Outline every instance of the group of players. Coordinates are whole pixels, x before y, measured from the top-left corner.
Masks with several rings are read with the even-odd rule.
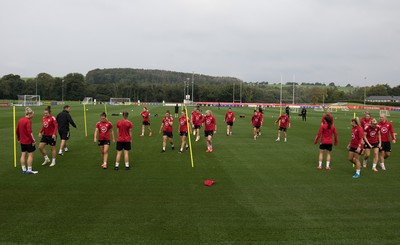
[[[377,166],[379,161],[382,170],[386,170],[384,161],[390,156],[391,150],[391,142],[396,144],[396,136],[391,122],[387,121],[387,118],[385,114],[380,114],[379,123],[376,119],[372,118],[370,113],[366,112],[360,123],[357,117],[351,119],[351,140],[347,147],[349,152],[348,155],[348,159],[356,168],[356,172],[353,176],[353,178],[359,178],[361,173],[361,168],[366,168],[368,160],[372,150],[373,154],[372,169],[375,173],[378,171]],[[323,155],[326,154],[326,170],[330,170],[330,163],[331,159],[332,143],[336,146],[338,142],[338,137],[333,118],[331,114],[324,114],[321,125],[317,135],[314,141],[314,145],[321,139],[319,154],[319,164],[316,169],[322,170]],[[363,163],[361,166],[360,157],[364,153]]]
[[[351,119],[352,137],[348,147],[349,152],[348,159],[356,166],[356,172],[353,178],[359,178],[361,169],[360,156],[364,154],[362,167],[365,168],[372,149],[373,155],[372,170],[376,172],[379,159],[381,169],[386,171],[384,160],[390,156],[391,148],[391,139],[394,144],[396,139],[392,124],[388,122],[385,115],[381,113],[379,122],[367,112],[361,122],[356,118]],[[122,119],[116,123],[117,133],[117,140],[115,140],[112,123],[108,119],[104,111],[100,116],[100,120],[96,125],[94,133],[94,142],[98,144],[101,152],[102,168],[107,170],[108,153],[111,140],[116,143],[117,154],[114,169],[119,171],[119,163],[121,159],[122,151],[124,151],[125,170],[129,170],[129,153],[131,149],[132,133],[132,122],[128,120],[129,112],[122,112]],[[60,148],[58,154],[63,156],[63,151],[69,151],[65,143],[69,138],[69,124],[76,126],[69,113],[71,107],[65,106],[63,111],[58,114],[56,118],[52,116],[50,106],[44,109],[41,128],[39,134],[41,138],[39,148],[44,158],[43,166],[49,163],[51,167],[56,165],[56,140],[57,128],[61,139]],[[177,110],[175,110],[175,116],[178,120],[179,125],[178,129],[181,141],[179,154],[188,149],[187,139],[189,131],[188,124],[190,124],[196,141],[200,140],[200,128],[204,126],[204,133],[207,147],[206,152],[213,153],[212,138],[217,130],[216,121],[211,110],[206,110],[204,116],[201,112],[199,107],[194,107],[189,120],[186,115],[186,111],[182,110],[179,119]],[[31,119],[35,113],[28,106],[25,110],[25,116],[18,121],[16,133],[22,152],[20,160],[23,173],[28,174],[35,174],[38,172],[32,170],[33,153],[35,149],[35,140],[32,132]],[[338,137],[332,115],[327,113],[323,116],[320,128],[314,141],[315,145],[321,139],[319,154],[319,164],[316,169],[321,170],[324,152],[326,156],[326,170],[330,170],[332,144],[337,145]],[[169,111],[166,111],[158,133],[163,133],[162,154],[166,151],[167,140],[174,151],[173,130],[174,119]],[[255,141],[261,134],[261,129],[263,122],[263,111],[261,107],[254,111],[251,121],[253,128],[253,136]],[[279,123],[278,135],[276,141],[280,141],[281,132],[284,132],[284,142],[288,142],[286,131],[290,126],[289,112],[285,111],[280,116],[274,123]],[[146,128],[150,137],[152,134],[148,110],[145,106],[140,114],[142,118],[142,128],[140,136],[144,137]],[[231,137],[233,124],[237,118],[230,107],[225,115],[224,121],[227,125],[226,135]],[[47,156],[45,145],[50,145],[52,160]]]

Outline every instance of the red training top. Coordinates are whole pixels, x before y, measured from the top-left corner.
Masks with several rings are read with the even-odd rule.
[[[216,122],[215,118],[211,115],[207,116],[206,115],[203,119],[204,125],[205,123],[205,126],[204,130],[207,131],[215,131],[216,126]]]
[[[378,137],[380,131],[380,127],[381,126],[377,125],[374,127],[370,126],[372,125],[367,125],[364,130],[364,132],[368,141],[370,144],[374,144],[379,142],[379,138]]]
[[[196,113],[192,113],[192,123],[197,126],[201,126],[203,119],[203,117],[201,113],[195,112]]]
[[[281,115],[275,122],[276,124],[279,120],[280,122],[279,127],[283,128],[287,128],[288,124],[290,123],[290,119],[289,116],[285,115]]]
[[[321,136],[322,136],[321,140],[321,144],[331,144],[333,143],[332,138],[332,133],[334,136],[334,145],[337,145],[338,143],[338,137],[336,129],[333,124],[329,130],[328,125],[329,124],[324,124],[320,126],[318,133],[314,141],[314,144],[316,144]]]
[[[96,128],[97,128],[99,132],[99,136],[98,140],[110,140],[110,131],[111,131],[113,127],[111,123],[107,121],[108,122],[101,122],[101,121],[96,124]]]
[[[188,132],[188,130],[186,116],[181,116],[179,119],[179,132]]]
[[[364,117],[361,119],[360,125],[364,130],[366,127],[366,126],[370,125],[372,120],[374,119],[372,118],[366,119],[368,118]]]
[[[46,117],[43,117],[42,120],[42,127],[40,131],[40,133],[44,136],[51,136],[56,135],[58,127],[58,125],[55,117],[50,115]]]
[[[168,117],[164,117],[162,121],[163,127],[163,131],[166,132],[173,132],[172,126],[173,125],[169,124],[173,122],[173,118],[170,116]]]
[[[143,119],[142,118],[142,122],[149,122],[149,112],[147,111],[143,111],[139,114],[141,115]]]
[[[378,125],[380,126],[381,132],[381,141],[384,142],[390,142],[390,134],[392,137],[392,139],[396,140],[396,136],[395,136],[393,127],[391,123],[387,121],[385,122],[379,122]]]
[[[228,112],[230,111],[226,112],[225,118],[225,122],[234,122],[235,120],[235,114],[231,111],[232,112]]]
[[[128,120],[126,120],[122,119],[117,122],[116,127],[118,130],[118,135],[117,142],[131,142],[131,135],[132,123]]]
[[[362,128],[359,126],[354,126],[352,129],[352,138],[350,142],[350,147],[353,148],[358,148],[358,147],[362,148],[363,134],[364,133]]]
[[[16,133],[18,141],[22,144],[31,144],[35,143],[35,141],[32,135],[32,124],[30,119],[26,117],[22,117],[18,122],[16,130]]]
[[[251,121],[252,121],[252,125],[255,126],[261,126],[262,120],[261,116],[260,118],[260,113],[256,115],[253,115]]]

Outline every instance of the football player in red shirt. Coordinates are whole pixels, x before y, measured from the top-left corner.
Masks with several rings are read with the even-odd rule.
[[[21,145],[21,151],[22,153],[20,159],[21,166],[23,174],[37,174],[39,171],[33,171],[32,167],[33,157],[34,151],[36,150],[35,145],[35,140],[32,133],[32,124],[31,120],[34,116],[34,112],[31,108],[27,107],[25,109],[25,116],[19,120],[16,129],[16,134],[18,141]],[[26,163],[29,166],[26,169]],[[26,160],[25,162],[26,155],[28,155]]]
[[[51,106],[47,106],[44,111],[44,115],[42,119],[42,127],[39,133],[39,136],[41,139],[39,146],[39,150],[40,150],[44,158],[44,163],[43,161],[42,165],[45,165],[50,162],[49,156],[48,158],[45,148],[45,145],[50,145],[51,152],[52,156],[50,167],[55,166],[56,162],[56,137],[58,126],[57,122],[55,117],[51,115]]]
[[[194,141],[199,141],[200,139],[200,129],[202,124],[203,118],[202,114],[200,113],[200,109],[198,108],[195,109],[197,110],[193,113],[192,114],[192,118],[191,118],[195,134],[193,135],[196,135],[196,140]]]
[[[380,126],[376,125],[379,123],[374,119],[364,128],[364,146],[365,152],[364,150],[363,168],[367,168],[367,161],[370,155],[370,150],[373,149],[373,153],[374,153],[372,170],[376,172],[378,171],[376,167],[378,160],[379,149],[381,146],[381,139]]]
[[[253,127],[253,134],[254,140],[256,140],[259,134],[259,131],[262,124],[262,114],[258,112],[256,111],[258,110],[254,110],[254,115],[253,115],[251,120]]]
[[[290,120],[289,116],[286,115],[286,112],[282,112],[282,115],[275,121],[275,125],[276,124],[280,121],[278,132],[278,136],[276,140],[276,141],[280,141],[280,136],[282,130],[284,133],[284,142],[287,142],[287,134],[286,132],[289,127],[290,129]]]
[[[144,107],[142,112],[140,114],[142,117],[142,132],[140,136],[144,136],[145,127],[147,127],[147,128],[149,132],[149,136],[152,136],[152,130],[151,130],[149,117],[150,113],[148,111],[147,107]]]
[[[227,113],[226,111],[226,113],[224,121],[226,122],[227,126],[227,136],[233,135],[232,134],[232,130],[233,124],[235,121],[235,115],[231,108],[229,108]]]
[[[178,128],[181,140],[181,145],[180,149],[178,153],[182,153],[184,146],[187,151],[189,149],[188,145],[186,141],[186,139],[188,135],[188,124],[185,110],[182,110],[181,115],[181,116],[179,119],[179,128]]]
[[[204,127],[205,137],[207,141],[207,148],[206,152],[211,152],[213,151],[212,140],[213,134],[215,134],[217,129],[216,126],[216,121],[213,115],[211,110],[206,110],[205,115],[203,119]]]
[[[173,117],[170,116],[170,112],[167,110],[165,114],[165,117],[163,118],[159,132],[159,133],[163,132],[163,140],[162,149],[161,153],[164,153],[166,148],[166,143],[167,139],[168,139],[171,146],[171,149],[174,150],[173,135],[173,127],[172,129],[173,121]]]
[[[100,116],[100,120],[96,125],[94,135],[94,140],[95,144],[97,141],[101,152],[101,157],[102,163],[101,167],[104,169],[107,169],[108,153],[109,148],[110,144],[110,134],[111,132],[112,140],[115,144],[115,138],[114,133],[112,129],[113,127],[112,123],[107,120],[106,114],[104,111]]]
[[[385,114],[380,114],[380,122],[377,124],[380,126],[381,136],[380,160],[380,165],[382,169],[382,170],[386,170],[384,162],[390,155],[391,151],[391,145],[390,136],[392,139],[392,143],[396,143],[396,135],[393,128],[392,123],[388,122]]]
[[[314,145],[318,142],[320,137],[321,137],[321,141],[319,149],[319,166],[316,168],[320,170],[322,169],[323,153],[326,152],[326,170],[331,170],[330,166],[332,146],[333,141],[332,139],[332,135],[334,135],[334,145],[336,146],[338,143],[338,137],[335,126],[333,124],[330,117],[326,116],[324,119],[325,123],[321,125],[317,135],[314,141]]]
[[[129,112],[123,112],[122,116],[123,118],[116,123],[117,133],[117,141],[116,148],[117,152],[115,165],[114,170],[119,170],[119,164],[122,152],[124,149],[125,170],[130,170],[129,159],[129,151],[131,150],[132,134],[132,124],[128,119]]]
[[[358,178],[360,177],[360,173],[361,165],[359,159],[361,153],[363,148],[363,139],[364,135],[363,130],[359,125],[359,119],[357,118],[352,118],[351,121],[352,131],[352,135],[351,140],[347,147],[349,151],[348,158],[348,160],[352,163],[356,165],[356,172],[353,178]]]
[[[365,127],[371,124],[371,122],[373,119],[370,114],[369,112],[365,112],[365,116],[362,118],[360,122],[360,126],[364,129],[365,129]]]

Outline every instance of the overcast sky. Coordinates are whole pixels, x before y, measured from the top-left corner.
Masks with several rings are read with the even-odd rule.
[[[279,82],[282,74],[284,82],[292,81],[294,74],[296,82],[316,82],[357,85],[383,83],[395,86],[400,85],[400,0],[395,0],[0,0],[0,76],[11,73],[34,78],[38,73],[45,72],[55,76],[63,76],[72,72],[86,73],[94,68],[133,68],[158,69],[221,76],[233,76],[248,82],[255,81]]]

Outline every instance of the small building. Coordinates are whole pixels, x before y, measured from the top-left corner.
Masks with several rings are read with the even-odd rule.
[[[400,96],[370,96],[366,98],[366,101],[369,102],[400,102]]]

